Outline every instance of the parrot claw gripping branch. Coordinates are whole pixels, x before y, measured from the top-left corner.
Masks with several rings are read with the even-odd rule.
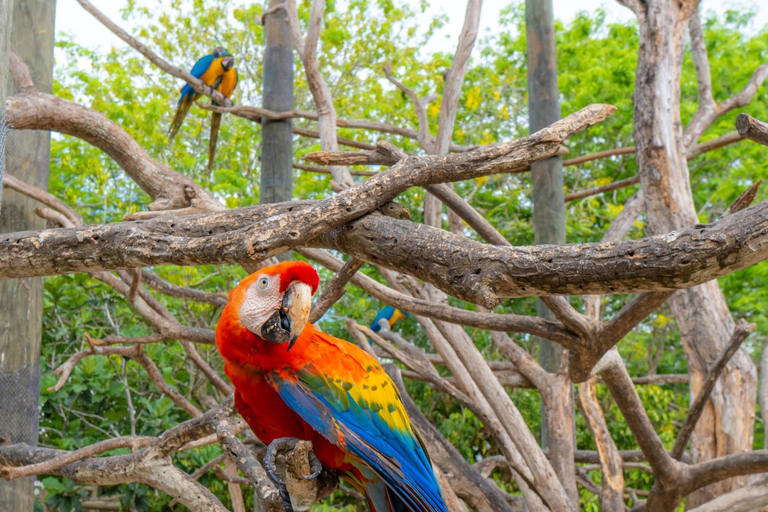
[[[657,483],[639,510],[671,511],[690,492],[728,477],[768,471],[768,454],[759,451],[695,464],[681,462],[688,439],[719,374],[754,326],[738,321],[729,345],[711,368],[672,455],[664,449],[613,346],[676,290],[705,282],[768,258],[768,207],[764,202],[747,209],[755,191],[715,224],[679,230],[664,236],[624,242],[615,231],[601,244],[515,248],[446,183],[502,173],[527,172],[531,163],[557,154],[566,138],[604,120],[615,108],[593,104],[526,138],[490,147],[468,148],[450,144],[464,74],[477,31],[481,1],[469,0],[464,27],[445,84],[437,137],[431,137],[423,100],[384,70],[386,77],[412,100],[419,120],[418,131],[365,121],[337,120],[333,100],[317,65],[317,45],[325,2],[314,0],[307,35],[303,36],[294,0],[284,3],[296,50],[303,63],[318,112],[275,113],[247,106],[233,107],[230,98],[238,81],[233,58],[219,46],[190,74],[168,63],[105,17],[87,0],[77,2],[163,71],[187,81],[169,134],[171,142],[194,98],[210,95],[213,112],[207,169],[212,170],[221,112],[254,120],[299,117],[318,121],[323,151],[306,157],[333,173],[335,194],[321,201],[300,201],[226,211],[215,197],[190,179],[151,158],[126,132],[99,113],[36,91],[22,60],[12,51],[10,67],[19,92],[9,98],[5,114],[12,129],[53,130],[79,137],[106,151],[153,200],[149,208],[123,223],[88,227],[74,210],[48,193],[7,175],[3,185],[44,203],[37,214],[64,229],[6,234],[0,240],[0,278],[85,272],[118,292],[157,333],[142,337],[85,338],[88,346],[57,369],[59,390],[80,360],[93,355],[115,355],[135,360],[160,391],[192,418],[154,437],[136,436],[108,439],[75,451],[30,447],[5,439],[0,448],[0,477],[10,479],[50,473],[93,486],[140,482],[161,490],[194,511],[227,511],[219,499],[197,481],[210,465],[189,476],[173,464],[173,454],[218,442],[225,454],[211,464],[229,461],[236,469],[224,473],[234,503],[242,503],[242,485],[251,486],[267,511],[304,510],[336,489],[340,478],[376,512],[457,512],[467,503],[478,512],[548,509],[563,512],[574,510],[565,467],[599,459],[612,451],[622,460],[611,439],[595,435],[600,453],[570,453],[560,466],[554,448],[547,459],[502,385],[505,378],[539,390],[548,416],[571,383],[601,374],[623,414]],[[410,376],[426,381],[473,412],[496,441],[521,493],[511,497],[464,459],[411,402],[397,375],[390,378],[370,341],[407,367]],[[347,322],[358,347],[323,333],[312,325],[341,296],[348,281],[387,305],[370,329]],[[253,272],[225,300],[221,295],[172,285],[143,266],[239,263]],[[424,187],[491,244],[481,244],[433,226],[411,223],[392,201],[409,187]],[[170,386],[142,345],[177,342],[215,389],[213,397],[189,397]],[[385,140],[356,153],[338,152],[337,124],[416,139],[428,156],[412,157]],[[225,308],[216,331],[181,324],[150,291]],[[557,341],[570,351],[562,373],[547,373],[504,332],[528,333]],[[610,320],[579,313],[562,296],[588,293],[641,293]],[[541,295],[558,321],[489,312],[502,298]],[[414,314],[438,353],[425,353],[387,329],[409,314]],[[267,263],[289,248],[337,272],[314,307],[309,300],[320,284],[315,269],[303,262]],[[509,362],[486,361],[461,326],[487,329]],[[217,344],[232,384],[211,367],[194,344]],[[366,163],[391,167],[356,184],[346,166]],[[738,129],[746,137],[765,144],[765,124],[742,117]],[[595,400],[588,418],[592,432],[608,431]],[[388,287],[357,272],[365,263],[378,265]],[[480,306],[476,312],[447,306],[446,293]],[[616,221],[633,221],[639,212],[628,203]],[[322,249],[333,249],[351,256],[346,264]],[[126,446],[130,455],[96,456]],[[434,365],[448,366],[453,377],[443,378]]]

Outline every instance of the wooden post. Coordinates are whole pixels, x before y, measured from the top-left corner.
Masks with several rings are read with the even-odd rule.
[[[285,9],[280,9],[266,17],[264,26],[266,47],[264,58],[263,87],[263,108],[279,112],[293,110],[294,100],[293,82],[294,78],[292,40]],[[292,199],[292,166],[293,162],[292,141],[292,123],[290,119],[275,121],[262,119],[262,147],[260,185],[260,203],[270,203],[288,201]],[[279,5],[285,0],[269,0],[269,8]]]
[[[561,119],[557,74],[553,6],[551,0],[526,0],[526,15],[529,130],[531,134]],[[565,208],[561,156],[556,156],[546,160],[534,163],[532,167],[533,224],[536,244],[565,244]],[[542,416],[542,445],[549,449],[553,466],[573,503],[578,504],[578,495],[572,461],[574,442],[566,432],[573,432],[573,390],[567,379],[557,381],[562,388],[549,396],[561,396],[568,404],[545,404]],[[551,341],[539,338],[540,362],[543,368],[555,374],[561,366],[564,351],[561,346]],[[548,320],[556,320],[555,315],[538,299],[537,310],[539,316]],[[558,432],[558,439],[550,439],[550,432]],[[558,425],[549,425],[554,416]]]
[[[0,437],[10,437],[11,441],[37,445],[40,378],[40,351],[43,299],[43,280],[38,278],[0,280]],[[40,91],[50,93],[52,88],[55,0],[17,0],[13,6],[11,43],[28,65],[33,81]],[[12,131],[8,134],[6,149],[6,168],[25,182],[47,190],[50,158],[50,133],[37,131]],[[0,216],[0,233],[31,229],[42,229],[46,224],[34,214],[35,201],[6,189],[3,194]],[[8,482],[0,481],[0,502],[3,512],[31,512],[34,506],[33,479],[21,479]],[[0,46],[0,54],[5,60],[1,83],[11,95],[15,90],[9,76],[4,73],[7,68],[7,55]],[[0,7],[0,23],[7,10]],[[0,6],[7,5],[9,0],[0,0]]]
[[[12,28],[12,16],[13,0],[0,0],[0,62],[9,62],[10,40],[10,35]],[[5,130],[5,119],[4,115],[5,101],[7,95],[6,90],[6,85],[8,81],[8,66],[0,66],[0,130]],[[0,193],[1,195],[3,177],[5,166],[5,156],[4,131],[0,131]],[[2,207],[2,198],[0,194],[0,210]]]

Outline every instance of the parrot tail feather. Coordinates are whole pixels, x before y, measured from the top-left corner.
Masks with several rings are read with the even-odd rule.
[[[169,130],[169,137],[168,146],[171,146],[176,135],[197,96],[195,95],[184,95],[180,101],[173,119],[172,124]]]
[[[208,172],[209,177],[211,173],[213,168],[217,142],[218,134],[222,116],[222,114],[217,112],[213,112],[211,120],[211,125],[209,147]]]

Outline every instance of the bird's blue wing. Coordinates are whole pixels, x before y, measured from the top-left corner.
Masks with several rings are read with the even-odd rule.
[[[214,60],[214,54],[210,54],[203,57],[197,61],[190,72],[193,76],[197,78],[201,78],[204,73],[208,70]]]
[[[413,512],[448,512],[443,500],[426,452],[411,427],[395,386],[379,366],[371,375],[379,385],[372,384],[372,380],[365,384],[349,374],[334,378],[316,367],[310,366],[285,379],[273,374],[271,381],[286,404],[333,444],[339,446],[376,473],[386,485]]]

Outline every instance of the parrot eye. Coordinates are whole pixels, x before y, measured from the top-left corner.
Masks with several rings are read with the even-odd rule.
[[[257,285],[260,290],[265,290],[269,287],[270,281],[268,277],[266,276],[261,276],[257,281]]]

